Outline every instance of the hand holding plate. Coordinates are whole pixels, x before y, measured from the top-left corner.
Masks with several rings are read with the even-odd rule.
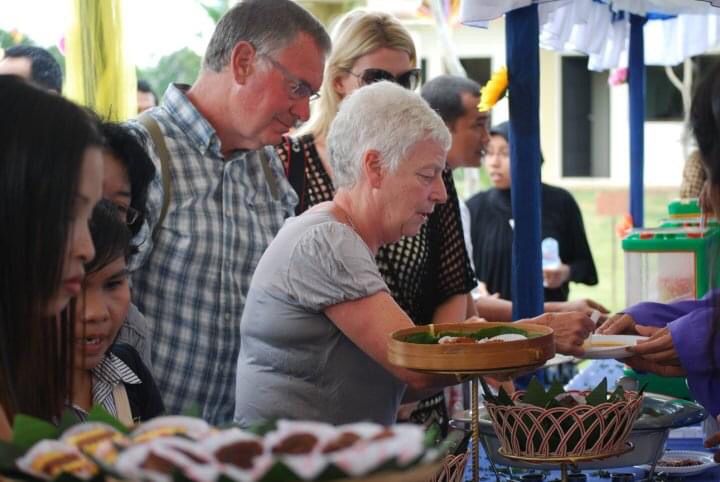
[[[650,336],[648,340],[640,341],[634,346],[629,348],[632,353],[648,361],[664,365],[680,366],[680,362],[679,357],[675,348],[669,328],[661,328],[636,325],[635,328],[638,333],[645,336]]]
[[[606,335],[623,334],[637,334],[635,327],[636,324],[634,319],[630,315],[623,313],[617,313],[613,315],[597,329],[597,333]]]
[[[663,376],[685,376],[686,374],[685,370],[679,365],[662,364],[650,361],[642,357],[637,356],[633,356],[628,358],[623,359],[623,362],[632,368],[638,371],[642,371],[654,373]]]

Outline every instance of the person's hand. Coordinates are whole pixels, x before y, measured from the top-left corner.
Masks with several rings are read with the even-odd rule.
[[[546,302],[544,305],[545,312],[557,312],[580,311],[585,313],[591,316],[593,312],[597,312],[599,316],[596,320],[596,327],[602,324],[608,319],[607,314],[609,310],[599,303],[591,299],[581,299],[562,302]]]
[[[487,289],[487,287],[485,283],[481,281],[479,281],[475,289],[473,290],[477,296],[489,296],[490,294]]]
[[[625,364],[637,371],[646,372],[650,372],[658,375],[671,377],[678,376],[686,376],[686,371],[679,365],[668,365],[650,361],[642,357],[636,356],[630,357],[622,360]]]
[[[677,352],[674,345],[670,331],[667,327],[663,328],[635,325],[635,329],[638,334],[644,336],[650,336],[650,339],[639,342],[634,346],[627,349],[633,353],[632,357],[622,360],[628,365],[636,370],[651,372],[663,376],[685,376],[686,372],[681,365]]]
[[[662,328],[636,325],[635,329],[638,334],[642,336],[649,336],[649,339],[640,341],[635,345],[628,348],[629,351],[642,358],[648,361],[658,363],[662,365],[667,365],[680,366],[680,360],[674,345],[670,330],[666,327]]]
[[[556,351],[562,354],[578,356],[582,356],[584,353],[583,345],[585,340],[594,330],[595,324],[586,313],[578,312],[566,312],[562,313],[547,313],[526,322],[544,325],[553,329],[555,337]]]
[[[608,318],[602,325],[598,327],[597,332],[599,334],[611,335],[616,334],[638,334],[636,331],[636,324],[632,316],[624,313],[616,313]]]
[[[594,300],[585,298],[576,300],[561,302],[557,302],[558,308],[556,311],[580,311],[590,313],[595,310],[603,314],[609,313],[608,309]]]
[[[551,269],[543,268],[543,274],[544,286],[551,289],[559,288],[563,283],[569,279],[570,275],[570,267],[565,264],[561,264],[556,268]]]
[[[717,432],[704,441],[704,446],[707,448],[711,448],[715,447],[720,444],[720,432]],[[714,462],[720,462],[720,452],[714,452]],[[720,422],[720,416],[718,416],[718,422]]]

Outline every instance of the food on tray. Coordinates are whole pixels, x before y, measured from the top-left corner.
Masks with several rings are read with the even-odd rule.
[[[276,445],[272,447],[272,453],[277,454],[290,454],[294,455],[303,454],[307,454],[313,451],[318,442],[318,438],[314,435],[309,433],[297,433],[289,436]]]
[[[510,326],[504,327],[497,327],[485,328],[470,332],[452,331],[438,331],[437,333],[425,332],[416,333],[408,335],[403,341],[410,343],[423,344],[457,344],[494,343],[523,340],[541,335],[530,333],[522,329]]]
[[[138,426],[132,433],[132,440],[137,443],[145,442],[159,438],[179,435],[194,439],[200,439],[210,434],[212,430],[210,426],[203,420],[184,416],[166,416],[153,419]]]
[[[111,426],[101,423],[86,423],[71,428],[64,433],[60,440],[68,444],[76,447],[83,453],[90,456],[107,463],[111,463],[116,460],[120,446],[125,446],[130,442],[125,436]]]
[[[371,437],[370,440],[375,441],[393,437],[395,435],[391,428],[385,428],[379,432]]]
[[[119,457],[114,467],[124,478],[132,480],[173,481],[176,474],[182,474],[185,478],[200,482],[205,481],[209,482],[217,480],[220,473],[219,466],[214,458],[202,450],[196,442],[178,437],[164,437],[147,443],[136,445],[123,452]]]
[[[17,463],[18,467],[25,472],[45,480],[54,480],[62,474],[70,474],[80,479],[87,480],[99,473],[99,468],[76,448],[59,441],[45,440],[34,445]]]
[[[600,348],[614,347],[627,346],[625,343],[619,342],[591,342],[593,343],[588,343],[588,345],[593,347]]]
[[[662,467],[685,467],[702,465],[703,461],[695,459],[685,458],[681,459],[667,458],[662,458],[657,462],[657,466]]]
[[[476,343],[476,340],[473,338],[461,336],[449,336],[445,335],[438,339],[438,344],[451,344],[472,343]]]
[[[37,479],[54,480],[66,473],[81,480],[113,478],[119,480],[146,480],[154,482],[171,482],[179,478],[201,482],[237,481],[268,482],[275,480],[315,480],[332,475],[337,478],[361,477],[389,470],[397,470],[435,461],[442,453],[429,445],[434,436],[426,437],[425,429],[419,426],[402,424],[388,427],[366,422],[350,424],[336,427],[323,423],[279,420],[262,435],[234,428],[219,430],[211,427],[202,420],[185,417],[161,417],[141,425],[128,437],[105,423],[90,422],[79,424],[65,431],[60,440],[41,440],[23,456],[14,461],[13,470],[19,469]],[[113,450],[113,457],[107,457],[108,447]],[[0,460],[0,476],[4,469]]]
[[[219,448],[214,454],[218,461],[245,469],[250,469],[253,465],[253,459],[263,453],[263,448],[261,444],[255,441],[249,440],[235,442]]]
[[[350,447],[362,439],[358,434],[350,432],[342,432],[338,437],[326,444],[322,450],[322,453],[330,453],[345,449]]]

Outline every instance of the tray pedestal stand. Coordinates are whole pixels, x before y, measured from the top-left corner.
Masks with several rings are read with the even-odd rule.
[[[561,472],[561,482],[567,482],[568,470],[569,466],[575,466],[580,462],[585,462],[605,459],[622,455],[634,449],[632,442],[626,442],[626,444],[622,449],[612,452],[604,454],[588,456],[550,457],[542,457],[520,456],[508,454],[501,447],[498,451],[502,456],[508,459],[532,463],[555,463],[559,464]]]

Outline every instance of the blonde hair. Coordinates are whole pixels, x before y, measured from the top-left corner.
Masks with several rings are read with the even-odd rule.
[[[337,113],[341,98],[334,88],[334,82],[338,77],[347,73],[359,58],[381,48],[390,48],[404,51],[408,53],[411,62],[414,66],[417,60],[415,47],[409,32],[395,17],[387,13],[357,9],[348,13],[337,22],[332,34],[332,49],[325,66],[323,81],[320,91],[321,97],[313,106],[311,119],[297,131],[299,135],[311,133],[317,138],[323,138],[327,136],[332,121]]]

